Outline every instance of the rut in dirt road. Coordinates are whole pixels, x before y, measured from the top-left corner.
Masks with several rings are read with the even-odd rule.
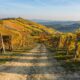
[[[62,77],[64,70],[62,69],[63,68],[59,66],[55,59],[54,58],[52,62],[51,59],[48,58],[48,56],[49,52],[47,50],[44,45],[40,45],[38,46],[34,49],[27,53],[17,54],[19,55],[13,56],[14,58],[14,60],[10,62],[7,62],[7,63],[0,66],[0,80],[66,80]]]

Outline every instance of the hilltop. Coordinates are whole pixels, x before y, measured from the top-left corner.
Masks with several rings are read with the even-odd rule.
[[[23,19],[24,18],[8,18],[0,20],[0,26],[3,26],[5,29],[16,31],[20,32],[21,31],[26,31],[31,34],[31,33],[36,31],[37,32],[45,32],[43,31],[50,33],[51,33],[51,29],[54,33],[54,29],[50,28],[47,28],[47,27],[32,21]],[[2,28],[3,27],[1,27],[1,28]]]

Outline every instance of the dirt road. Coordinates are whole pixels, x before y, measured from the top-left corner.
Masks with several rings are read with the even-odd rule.
[[[17,54],[19,55],[13,56],[14,60],[10,62],[7,62],[7,63],[0,66],[0,80],[70,80],[72,79],[67,79],[64,77],[62,76],[66,76],[64,74],[64,70],[63,68],[59,66],[58,61],[57,63],[55,59],[52,60],[48,58],[48,55],[49,53],[46,49],[44,45],[40,45],[38,46],[34,49],[27,53]]]

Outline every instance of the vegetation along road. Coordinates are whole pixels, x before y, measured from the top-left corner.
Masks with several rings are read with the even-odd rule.
[[[78,80],[78,75],[77,78],[74,78],[75,76],[75,74],[73,78],[73,76],[74,75],[69,75],[69,74],[67,75],[64,70],[60,65],[55,59],[51,59],[49,56],[50,53],[48,51],[45,47],[45,46],[41,44],[42,45],[39,45],[35,48],[29,52],[28,53],[24,53],[18,54],[13,56],[13,61],[9,62],[6,63],[0,66],[0,80],[75,80],[73,79]]]

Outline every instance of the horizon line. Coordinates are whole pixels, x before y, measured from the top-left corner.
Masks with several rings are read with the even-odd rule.
[[[52,21],[56,22],[57,21],[62,21],[60,22],[65,21],[65,22],[68,21],[72,21],[77,22],[75,21],[80,21],[80,20],[66,20],[68,19],[62,20],[58,20],[46,19],[39,19],[31,18],[33,19],[29,18],[17,17],[2,17],[4,18],[0,18],[0,20],[4,19],[17,18],[22,18],[27,20],[38,21]]]

